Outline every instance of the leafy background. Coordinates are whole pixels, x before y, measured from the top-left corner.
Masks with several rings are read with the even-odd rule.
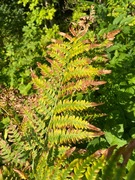
[[[80,22],[80,18],[85,17],[89,17],[92,11],[91,19],[89,29],[85,37],[95,44],[95,40],[101,43],[105,41],[107,33],[119,29],[120,31],[113,40],[113,45],[107,48],[96,49],[83,53],[92,60],[97,55],[96,61],[92,61],[93,67],[112,70],[111,74],[96,77],[97,80],[106,81],[107,83],[101,86],[98,91],[88,89],[87,93],[78,93],[76,97],[77,100],[84,100],[93,101],[98,103],[103,102],[104,104],[98,107],[95,114],[94,109],[91,113],[91,120],[92,124],[100,128],[106,134],[101,137],[97,137],[90,141],[81,143],[76,146],[79,147],[88,149],[89,153],[93,153],[97,150],[103,148],[107,148],[116,144],[118,148],[128,143],[131,139],[135,138],[135,73],[135,65],[134,61],[135,57],[135,5],[134,0],[112,0],[106,1],[66,0],[68,1],[60,0],[45,1],[39,0],[11,0],[10,2],[7,0],[2,0],[0,7],[0,86],[1,90],[0,101],[0,129],[2,136],[6,137],[7,128],[11,120],[16,122],[17,124],[21,122],[21,117],[16,113],[15,100],[23,102],[37,92],[33,88],[31,78],[31,71],[34,70],[38,76],[42,76],[37,66],[37,62],[45,64],[48,64],[47,57],[47,51],[46,47],[51,43],[52,39],[64,39],[57,33],[60,31],[67,33],[71,23],[76,24]],[[133,163],[134,165],[135,158],[134,151],[127,166],[129,170]],[[102,114],[101,116],[97,115],[97,113]],[[91,10],[93,5],[94,11]],[[103,54],[106,54],[103,59]]]

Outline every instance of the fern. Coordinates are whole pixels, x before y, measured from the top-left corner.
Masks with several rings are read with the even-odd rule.
[[[72,28],[71,35],[60,33],[67,40],[53,40],[52,44],[48,46],[46,61],[48,61],[49,65],[37,63],[42,76],[38,77],[32,70],[31,75],[33,84],[36,90],[35,98],[29,97],[26,104],[23,104],[20,111],[21,112],[22,120],[19,125],[14,125],[14,121],[8,129],[7,141],[2,139],[0,142],[2,145],[0,150],[3,161],[6,160],[9,164],[13,164],[13,168],[19,167],[21,168],[14,171],[21,175],[21,172],[26,170],[26,175],[28,172],[28,168],[25,169],[26,163],[30,164],[30,169],[33,173],[31,178],[42,179],[63,179],[62,174],[66,180],[66,178],[81,179],[84,175],[89,176],[87,172],[89,169],[89,165],[92,166],[91,171],[96,172],[96,166],[99,172],[100,169],[101,161],[96,161],[97,163],[93,165],[94,161],[94,156],[89,156],[83,159],[76,159],[71,161],[69,153],[72,149],[73,145],[84,141],[88,141],[104,134],[100,129],[92,125],[85,116],[90,117],[90,110],[101,104],[84,100],[76,100],[77,93],[81,92],[82,94],[87,93],[88,88],[92,90],[98,86],[106,83],[103,81],[95,81],[96,77],[101,75],[110,73],[110,71],[96,68],[92,66],[91,59],[87,59],[87,52],[95,49],[99,49],[103,47],[107,47],[109,42],[107,39],[100,44],[96,43],[91,44],[90,41],[85,40],[81,35],[86,33],[85,28],[83,33],[77,33],[75,37]],[[16,158],[18,155],[18,161]],[[72,170],[74,175],[72,176]]]
[[[129,157],[130,158],[129,154],[125,154],[122,167],[120,164],[120,160],[121,156],[123,156],[124,152],[128,151],[131,154],[135,147],[135,140],[132,140],[129,144],[120,148],[116,150],[116,146],[110,147],[109,149],[101,150],[96,151],[94,154],[90,155],[86,154],[80,156],[78,151],[74,148],[68,149],[64,155],[63,156],[59,156],[59,158],[55,159],[54,165],[52,165],[48,166],[44,160],[47,159],[43,156],[41,156],[35,176],[36,179],[41,179],[39,180],[47,179],[47,180],[51,179],[58,180],[56,179],[65,180],[71,179],[74,180],[81,180],[83,179],[88,180],[92,179],[93,180],[97,180],[102,179],[100,180],[113,179],[111,180],[118,179],[122,179],[126,177],[127,177],[127,180],[131,180],[134,176],[134,165],[132,166],[130,171],[129,171],[127,175],[126,164],[124,164],[125,160],[128,161]],[[76,157],[75,153],[77,153]],[[73,158],[70,157],[73,156]]]
[[[14,125],[10,124],[9,128],[8,129],[8,141],[4,141],[3,139],[0,139],[1,149],[1,153],[2,157],[6,163],[12,162],[13,163],[17,165],[20,164],[20,165],[24,165],[26,161],[27,156],[27,152],[25,150],[25,145],[19,132],[18,133],[18,128]],[[11,144],[10,146],[8,143],[9,141]]]
[[[67,127],[72,128],[70,129],[74,128],[81,129],[86,129],[84,128],[88,127],[89,123],[86,121],[82,120],[82,119],[81,117],[69,116],[68,115],[64,116],[60,117],[62,116],[53,116],[53,119],[50,123],[50,128],[54,129],[56,128],[61,129]]]
[[[102,157],[98,159],[93,162],[91,168],[89,165],[87,168],[85,174],[86,179],[88,179],[95,180],[99,178],[99,174],[102,169],[104,168],[105,164],[104,156],[102,156]]]
[[[11,148],[7,142],[2,139],[0,139],[0,146],[1,144],[0,148],[1,146],[0,151],[1,149],[0,155],[4,158],[2,159],[6,159],[7,162],[9,162],[13,159],[14,155],[11,155]]]

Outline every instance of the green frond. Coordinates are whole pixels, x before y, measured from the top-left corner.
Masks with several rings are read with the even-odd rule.
[[[87,67],[88,68],[84,67],[76,67],[78,68],[73,67],[69,67],[64,73],[63,83],[69,82],[69,81],[73,79],[73,80],[75,79],[86,78],[90,78],[88,79],[92,80],[94,76],[98,75],[99,70],[98,69],[91,66]]]
[[[52,147],[48,153],[46,152],[42,153],[42,154],[39,160],[36,168],[36,172],[35,176],[36,180],[42,180],[46,179],[47,180],[52,179],[57,180],[55,179],[60,179],[62,169],[61,168],[66,166],[67,162],[67,157],[76,149],[74,148],[70,148],[65,146],[55,147],[57,146],[52,146]]]
[[[40,166],[40,169],[39,167],[37,173],[36,171],[35,179],[38,180],[51,180],[49,179],[54,180],[59,180],[60,169],[59,171],[60,168],[57,166],[54,168],[54,166],[49,166],[49,169],[46,165],[45,167]],[[43,164],[44,162],[40,163]],[[43,160],[45,161],[45,159]]]
[[[46,97],[48,95],[47,92],[48,94],[50,90],[52,92],[56,91],[57,87],[59,84],[59,80],[60,74],[58,72],[60,71],[56,72],[56,75],[55,73],[53,74],[52,72],[48,80],[47,78],[45,79],[44,77],[40,78],[39,78],[35,75],[33,73],[32,79],[35,89],[40,90],[38,91],[42,91],[39,93],[44,93],[44,96],[46,92]]]
[[[47,176],[49,173],[48,171],[50,170],[51,172],[51,169],[48,169],[47,166],[47,161],[48,153],[44,152],[43,152],[40,157],[38,161],[38,164],[36,166],[36,170],[35,175],[34,175],[36,180],[39,180],[48,179]]]
[[[25,150],[25,144],[22,140],[22,136],[19,131],[19,128],[15,125],[10,124],[8,131],[8,142],[11,143],[12,143],[11,148],[12,149],[13,149],[14,159],[17,155],[17,159],[12,160],[13,162],[15,161],[16,163],[23,164],[25,162],[25,158],[23,157],[27,157],[27,152]]]
[[[105,163],[105,157],[103,156],[97,159],[95,157],[95,159],[92,163],[92,164],[87,167],[85,174],[86,179],[89,180],[97,180],[98,178],[99,172],[103,169],[106,164]]]
[[[80,37],[76,38],[72,38],[72,42],[68,42],[60,43],[61,44],[57,43],[52,44],[49,46],[49,50],[50,48],[52,53],[49,52],[49,55],[53,58],[60,59],[60,57],[64,57],[64,56],[69,59],[71,59],[76,56],[83,53],[84,52],[88,49],[89,45],[83,43],[81,39],[80,41]]]
[[[62,155],[55,159],[57,160],[54,162],[54,166],[50,166],[52,167],[50,168],[49,169],[49,173],[47,172],[49,175],[50,173],[50,179],[58,180],[59,178],[59,180],[63,179],[65,180],[68,178],[66,177],[71,177],[70,174],[73,168],[72,169],[71,165],[69,169],[69,159],[68,159],[72,154],[75,150],[76,148],[75,147],[71,148],[68,148]],[[51,168],[51,172],[50,171]]]
[[[49,78],[51,73],[51,68],[46,64],[42,64],[38,63],[38,67],[41,69],[41,73],[44,77]]]
[[[102,179],[107,179],[109,178],[111,180],[117,179],[122,180],[123,180],[123,179],[126,175],[126,167],[124,166],[119,166],[119,160],[114,159],[111,157],[112,158],[108,160],[107,159],[106,164],[104,168],[102,168]]]
[[[67,169],[68,169],[69,172],[69,169],[72,170],[72,178],[70,179],[75,180],[80,180],[85,177],[88,180],[95,180],[98,175],[99,171],[104,167],[104,163],[105,157],[103,156],[99,157],[101,158],[96,158],[91,155],[90,156],[86,156],[88,157],[78,159],[78,158],[73,160],[69,165]],[[66,169],[65,172],[67,171]]]
[[[61,172],[60,176],[60,180],[67,180],[72,179],[72,177],[71,173],[72,173],[77,161],[78,161],[78,159],[74,159],[67,167],[62,169]]]
[[[57,59],[58,61],[63,63],[64,60],[65,62],[65,56],[70,53],[68,52],[70,47],[69,48],[69,43],[65,43],[67,42],[59,44],[58,43],[54,43],[48,46],[48,51],[47,52],[50,57],[54,59]]]
[[[90,107],[91,107],[91,103],[87,101],[83,100],[80,101],[78,100],[79,101],[75,100],[75,101],[66,99],[67,100],[59,101],[58,103],[54,110],[54,114],[59,114],[66,111],[81,111]]]
[[[116,179],[123,180],[124,177],[126,177],[126,167],[118,167],[118,164],[116,167],[118,168],[115,168],[114,174],[110,179],[110,180],[113,179],[111,180]]]
[[[67,39],[65,40],[53,40],[52,44],[48,46],[47,55],[46,59],[50,65],[37,63],[41,73],[39,78],[32,70],[31,75],[33,84],[36,89],[36,94],[34,100],[30,99],[22,106],[21,113],[21,121],[20,126],[12,124],[8,127],[8,132],[6,140],[0,139],[0,154],[2,158],[2,162],[13,164],[14,171],[23,176],[23,171],[18,169],[19,164],[25,170],[26,160],[30,164],[30,168],[31,173],[28,178],[39,180],[66,180],[70,179],[74,180],[89,179],[95,180],[98,176],[98,175],[103,173],[109,171],[109,175],[112,175],[111,167],[117,165],[110,160],[107,168],[104,168],[105,162],[105,158],[101,155],[97,157],[92,155],[83,154],[79,154],[78,159],[75,159],[79,152],[73,144],[91,140],[104,134],[101,130],[88,122],[87,120],[91,115],[89,112],[90,108],[100,105],[93,102],[82,100],[76,100],[75,92],[79,92],[82,95],[92,88],[105,83],[104,81],[96,81],[96,76],[110,73],[110,70],[100,70],[91,65],[91,60],[87,58],[87,54],[86,52],[93,49],[108,46],[104,42],[100,44],[96,43],[90,44],[90,40],[83,40],[82,33],[78,34],[74,37],[64,33],[59,33]],[[116,177],[122,177],[117,174],[119,173],[114,173]],[[91,114],[96,117],[94,113]]]
[[[74,143],[84,140],[89,139],[93,139],[95,137],[103,135],[103,133],[101,132],[90,132],[83,130],[74,130],[70,129],[72,130],[68,129],[70,130],[64,129],[57,129],[53,130],[49,130],[51,131],[48,133],[48,142],[53,145],[54,144],[63,144]]]
[[[86,171],[86,169],[90,164],[91,161],[92,163],[92,159],[89,157],[88,156],[85,160],[81,159],[78,159],[78,160],[75,166],[74,167],[74,174],[72,178],[74,180],[80,180],[84,175]]]
[[[7,142],[5,140],[1,139],[0,140],[0,155],[2,158],[3,160],[4,158],[5,163],[11,162],[13,160],[14,156],[12,153],[11,148]]]
[[[79,54],[83,54],[82,53],[87,51],[88,47],[88,45],[83,43],[82,41],[79,42],[78,40],[77,42],[73,42],[71,45],[72,47],[69,51],[69,58],[71,59],[79,55]]]
[[[124,146],[114,153],[112,152],[115,150],[116,146],[114,146],[110,148],[105,150],[99,150],[94,153],[95,154],[85,156],[81,156],[77,158],[73,155],[73,160],[69,158],[69,159],[66,157],[74,152],[75,148],[68,149],[64,156],[63,153],[58,159],[56,154],[53,164],[47,165],[46,162],[46,156],[44,159],[42,155],[42,160],[41,167],[39,163],[38,167],[42,169],[40,170],[41,174],[38,172],[40,179],[41,180],[47,179],[47,180],[51,179],[58,180],[66,180],[70,179],[75,180],[83,180],[81,179],[90,180],[105,180],[109,179],[112,180],[116,179],[122,180],[126,178],[127,176],[127,180],[131,180],[134,179],[134,170],[135,166],[134,164],[126,177],[126,167],[124,166],[119,166],[118,161],[119,163],[119,156],[123,154],[123,150],[127,149]],[[104,170],[106,170],[107,168],[107,171],[104,175]],[[131,147],[131,144],[130,142],[128,148]],[[39,178],[35,178],[38,180]]]
[[[116,169],[111,167],[117,167],[117,161],[114,161],[114,158],[113,160],[111,159],[110,158],[106,165],[104,169],[103,168],[103,173],[102,178],[105,179],[109,178],[110,179],[114,177],[114,174]]]
[[[71,60],[69,64],[67,64],[67,68],[72,67],[70,68],[74,67],[72,68],[81,67],[89,66],[90,62],[90,61],[91,60],[86,57],[81,57],[83,58],[78,58]]]
[[[33,83],[36,88],[36,89],[43,88],[45,85],[45,80],[43,80],[39,78],[33,73],[32,74],[32,79]]]
[[[57,98],[56,93],[55,95],[55,90],[53,89],[46,89],[48,90],[44,90],[44,92],[41,92],[41,95],[40,93],[38,101],[39,105],[39,109],[42,108],[43,108],[43,110],[52,106],[54,106],[55,102]]]
[[[18,142],[18,144],[21,140],[21,137],[19,131],[18,133],[18,129],[16,125],[14,125],[10,124],[8,130],[8,141],[13,143]]]
[[[21,129],[23,133],[24,138],[26,142],[25,144],[25,148],[28,152],[28,150],[34,150],[37,145],[39,149],[40,149],[44,148],[44,144],[46,132],[45,122],[39,117],[36,116],[36,114],[34,118],[33,118],[30,113],[25,111],[26,115],[25,119],[22,121],[21,125]],[[31,138],[29,137],[30,135],[31,137]]]
[[[73,129],[71,128],[82,129],[88,129],[89,122],[88,124],[88,122],[83,120],[82,118],[77,116],[78,117],[66,115],[64,116],[55,116],[55,114],[52,118],[52,119],[49,125],[49,128],[58,129],[56,128],[60,129],[67,128],[71,129],[69,128]]]
[[[27,153],[26,151],[25,153],[25,148],[24,143],[19,141],[15,142],[15,140],[19,135],[15,133],[14,132],[13,130],[13,134],[15,134],[15,138],[14,137],[13,135],[9,136],[9,142],[5,140],[0,139],[0,154],[3,160],[3,161],[5,164],[9,163],[13,164],[13,163],[17,165],[24,165],[26,161]],[[13,142],[11,146],[10,143],[12,142]]]

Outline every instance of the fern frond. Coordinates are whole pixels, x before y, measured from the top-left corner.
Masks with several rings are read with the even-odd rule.
[[[90,79],[86,80],[88,79],[86,78],[78,80],[75,82],[69,82],[65,85],[62,86],[62,90],[61,95],[62,96],[74,93],[75,95],[75,93],[80,91],[81,92],[83,91],[85,93],[89,86],[90,87],[102,85],[106,83],[105,81],[100,81],[88,80]]]
[[[83,100],[80,101],[78,100],[79,101],[75,100],[76,101],[66,99],[62,101],[59,101],[57,105],[54,110],[54,114],[59,114],[66,111],[73,111],[71,112],[76,111],[81,111],[86,109],[90,107],[93,107],[91,103],[87,101]]]
[[[77,58],[70,61],[70,64],[67,64],[67,68],[72,67],[74,68],[79,67],[88,67],[91,62],[91,60],[90,59],[86,57],[81,57],[83,58]]]
[[[105,159],[105,157],[103,156],[99,157],[98,159],[94,157],[92,156],[94,155],[90,155],[84,158],[77,158],[72,161],[67,167],[68,168],[63,169],[61,173],[61,180],[62,180],[63,176],[66,179],[70,178],[71,179],[76,180],[80,180],[84,178],[84,179],[91,180],[89,179],[95,180],[98,175],[99,171],[104,167]]]
[[[103,135],[104,133],[100,131],[98,132],[90,132],[83,130],[74,130],[70,129],[72,130],[62,129],[63,130],[59,129],[57,129],[50,131],[48,134],[48,142],[49,140],[50,144],[54,145],[52,144],[61,144],[76,143],[78,140],[78,142],[83,140],[90,139],[94,139],[92,138],[97,137]]]
[[[39,149],[42,149],[44,146],[44,140],[46,132],[45,123],[42,119],[41,117],[36,116],[36,113],[35,116],[33,112],[34,117],[30,114],[28,110],[25,110],[25,118],[22,122],[21,125],[21,129],[23,133],[24,138],[27,143],[25,144],[26,150],[30,150],[34,149],[33,150],[38,146]]]
[[[91,164],[91,165],[88,166],[85,173],[85,176],[87,180],[97,180],[98,178],[99,172],[103,169],[106,164],[105,161],[105,157],[103,156],[99,158],[94,160]]]
[[[5,163],[11,162],[13,160],[14,156],[12,153],[11,148],[7,142],[2,139],[0,139],[0,156],[4,159]]]
[[[81,159],[78,159],[78,160],[75,166],[74,167],[74,174],[72,179],[74,180],[78,180],[82,178],[84,176],[86,169],[89,165],[90,162],[92,162],[91,157],[87,157],[85,160]]]
[[[42,80],[38,78],[35,74],[35,73],[32,72],[31,74],[34,85],[36,89],[43,88],[45,85],[45,81]]]
[[[71,79],[75,79],[86,78],[93,79],[94,76],[98,75],[98,71],[99,71],[98,69],[91,66],[87,67],[88,68],[84,67],[83,68],[81,67],[76,68],[72,67],[69,67],[64,73],[63,83],[69,82]]]
[[[14,157],[16,162],[21,163],[19,164],[24,164],[25,160],[27,159],[25,159],[27,156],[27,151],[25,149],[25,144],[22,140],[22,136],[19,131],[19,128],[15,125],[10,124],[8,131],[8,142],[13,144],[11,146],[11,147],[14,151],[13,152],[15,157]],[[16,156],[17,158],[17,159],[15,158]]]
[[[44,90],[44,92],[41,92],[40,96],[39,94],[38,105],[37,110],[39,110],[39,112],[45,114],[46,111],[47,113],[47,108],[49,111],[49,108],[53,107],[57,99],[57,97],[55,93],[55,90],[50,90],[52,89],[48,90]]]
[[[122,179],[126,177],[126,167],[121,167],[115,166],[117,167],[114,172],[114,175],[112,176],[112,180],[115,179],[124,180]],[[111,180],[111,178],[109,179]]]
[[[69,50],[71,47],[70,48],[69,43],[61,43],[63,44],[59,43],[61,44],[55,43],[52,44],[48,46],[48,51],[47,52],[49,56],[53,59],[57,59],[58,61],[62,63],[66,62],[66,58],[65,57],[69,54]]]
[[[47,169],[47,159],[48,153],[44,151],[41,155],[38,161],[38,164],[36,166],[36,171],[35,178],[36,180],[40,180],[47,179],[45,180],[50,179],[46,176],[49,174],[49,170],[52,171],[50,170],[52,169]]]
[[[13,143],[17,142],[18,144],[21,140],[21,137],[19,131],[18,133],[18,129],[16,125],[14,125],[10,124],[8,130],[8,141]]]
[[[82,53],[87,51],[89,46],[86,44],[84,46],[84,43],[80,41],[79,43],[78,39],[74,39],[76,40],[72,43],[72,49],[69,50],[69,58],[71,59],[78,56],[79,54],[83,54]]]
[[[7,163],[9,162],[13,164],[14,162],[16,165],[21,164],[19,165],[24,165],[26,160],[27,154],[27,152],[25,150],[25,145],[23,141],[22,142],[22,138],[18,131],[17,127],[14,125],[10,125],[8,133],[8,141],[0,139],[0,146],[1,144],[0,153],[3,160]],[[9,143],[12,143],[10,146]]]
[[[62,180],[66,180],[70,179],[75,180],[80,180],[84,179],[88,180],[109,179],[111,180],[118,179],[122,180],[125,176],[126,169],[125,166],[119,166],[118,161],[119,163],[119,157],[124,153],[125,149],[126,151],[129,147],[134,146],[131,141],[128,147],[124,147],[124,146],[114,153],[116,146],[110,147],[109,149],[101,150],[96,151],[94,154],[85,156],[76,156],[79,158],[75,158],[73,155],[73,160],[69,158],[70,159],[65,159],[65,158],[70,156],[75,150],[75,148],[72,148],[66,151],[64,155],[62,155],[54,161],[54,165],[46,166],[40,171],[42,175],[44,174],[40,180],[44,180],[44,178],[48,180],[51,179],[58,180],[56,179]],[[127,178],[127,180],[132,180],[132,177],[134,180],[134,171],[133,171],[135,166],[133,164],[133,166],[129,172]],[[45,159],[42,159],[44,165],[46,163]],[[107,171],[104,175],[104,170],[108,170]]]
[[[52,146],[51,151],[47,152],[49,153],[45,152],[43,153],[38,162],[38,164],[36,168],[36,172],[35,176],[36,180],[42,180],[46,179],[47,180],[52,179],[57,180],[55,179],[60,179],[62,169],[61,168],[66,166],[68,162],[67,160],[67,156],[68,157],[74,152],[76,148],[75,147],[71,148],[63,146],[58,147]],[[52,163],[51,161],[52,159]]]
[[[54,129],[58,128],[61,129],[66,128],[73,129],[71,128],[82,129],[87,129],[90,127],[88,126],[89,124],[88,122],[83,120],[82,118],[77,116],[78,117],[72,116],[67,115],[65,116],[53,116],[53,117],[49,125],[49,128],[53,128]]]
[[[51,73],[52,72],[50,67],[46,64],[37,63],[38,67],[41,69],[41,73],[44,77],[49,78]]]

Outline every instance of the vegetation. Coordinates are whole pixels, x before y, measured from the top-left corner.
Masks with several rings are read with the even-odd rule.
[[[103,180],[112,179],[124,179],[131,180],[134,178],[135,160],[135,126],[135,108],[134,104],[135,80],[134,74],[135,66],[134,60],[135,54],[135,43],[134,39],[135,33],[135,4],[133,0],[120,1],[116,0],[102,1],[90,1],[82,0],[66,1],[54,0],[50,1],[32,0],[15,0],[10,2],[6,0],[2,0],[0,7],[0,23],[1,27],[0,34],[0,84],[1,91],[0,98],[0,180],[7,179],[25,179],[38,180],[46,179],[63,180],[70,179],[79,180],[99,179]]]

